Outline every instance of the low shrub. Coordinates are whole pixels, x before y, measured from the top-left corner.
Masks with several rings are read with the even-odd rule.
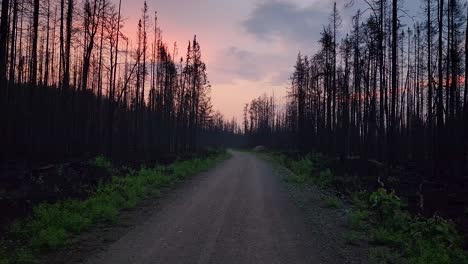
[[[374,247],[369,250],[369,263],[374,264],[409,264],[409,262],[403,258],[400,254],[391,249],[387,247]]]
[[[400,231],[392,230],[379,226],[380,227],[375,227],[371,229],[370,233],[374,243],[381,245],[385,245],[397,247],[403,245],[404,241],[404,234]]]
[[[68,237],[67,231],[63,228],[52,226],[44,229],[40,230],[37,236],[33,237],[32,244],[35,247],[47,247],[54,248],[59,247],[65,245],[66,242]]]
[[[112,167],[112,162],[108,159],[105,157],[101,155],[97,156],[90,162],[95,166],[103,169],[110,170]]]
[[[395,216],[402,213],[403,204],[398,196],[396,196],[394,192],[390,192],[383,188],[379,188],[377,191],[372,193],[369,198],[369,202],[371,207],[376,214],[378,221],[385,223],[394,224]]]
[[[468,263],[468,259],[465,252],[460,248],[448,248],[432,240],[417,240],[412,247],[410,252],[408,254],[408,263],[415,264],[464,264]]]
[[[14,261],[10,261],[10,263],[21,264],[32,264],[39,263],[38,259],[34,257],[34,255],[31,249],[29,248],[24,247],[16,250],[14,257]]]
[[[327,197],[325,200],[325,206],[329,208],[331,208],[338,209],[342,207],[342,203],[341,202],[337,197],[331,196],[332,197]]]
[[[293,181],[297,183],[303,183],[307,181],[311,176],[314,169],[314,165],[312,161],[308,158],[304,158],[299,160],[290,162],[290,169],[294,172],[295,176],[293,176]]]
[[[441,264],[456,263],[468,263],[468,257],[462,249],[462,238],[457,232],[453,224],[439,217],[435,217],[427,219],[414,219],[410,225],[407,239],[405,246],[411,263],[430,263],[428,264],[437,263]]]
[[[359,242],[364,239],[364,235],[363,233],[352,230],[345,233],[344,238],[346,242],[347,243],[351,245],[359,245]]]
[[[318,185],[322,187],[328,187],[330,186],[334,179],[334,175],[332,173],[330,169],[326,169],[322,171],[321,171],[316,179],[314,179],[314,182]]]
[[[365,210],[369,209],[369,193],[365,191],[361,191],[357,192],[353,192],[351,195],[351,199],[353,206],[360,210]]]
[[[272,155],[274,160],[279,164],[284,165],[282,166],[290,167],[289,165],[289,161],[288,157],[284,154],[282,153],[278,153],[280,154],[276,154]]]
[[[278,155],[272,155],[275,157],[274,159],[291,170],[294,174],[285,179],[290,182],[301,184],[311,182],[321,187],[329,187],[335,178],[330,169],[326,169],[320,170],[320,163],[323,158],[320,154],[309,154],[303,158],[296,160],[287,159],[282,153]]]
[[[353,210],[349,215],[348,219],[349,223],[349,226],[354,230],[359,230],[363,229],[366,222],[367,220],[368,222],[369,212],[366,210]]]
[[[7,256],[6,250],[4,246],[1,243],[0,245],[0,264],[9,264],[9,258]]]

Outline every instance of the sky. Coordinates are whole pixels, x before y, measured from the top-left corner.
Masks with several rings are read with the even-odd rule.
[[[240,121],[244,105],[264,93],[273,94],[278,101],[284,99],[298,51],[308,56],[318,49],[317,42],[324,25],[328,23],[334,0],[147,0],[150,17],[158,11],[158,23],[162,30],[164,39],[170,46],[176,41],[179,49],[179,57],[184,54],[189,41],[195,34],[201,46],[203,59],[207,65],[208,76],[212,85],[211,98],[215,110],[219,110],[227,118],[234,117]],[[125,19],[124,32],[130,37],[136,37],[136,26],[141,15],[144,0],[122,0],[122,12]],[[336,0],[343,21],[339,30],[345,34],[351,24],[351,18],[358,9],[365,10],[364,0],[355,0],[353,7],[347,7],[348,0]],[[417,16],[420,0],[405,0],[404,9]]]

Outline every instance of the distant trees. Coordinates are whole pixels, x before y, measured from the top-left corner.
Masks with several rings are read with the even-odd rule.
[[[268,120],[283,120],[267,126],[275,139],[262,138],[263,142],[276,142],[278,137],[288,134],[288,144],[303,153],[315,150],[344,159],[358,156],[362,161],[375,160],[389,168],[402,167],[416,168],[423,179],[417,181],[456,185],[466,181],[462,175],[468,175],[467,135],[468,82],[466,77],[468,73],[467,14],[461,10],[462,4],[460,0],[425,0],[424,12],[427,17],[404,29],[399,20],[403,10],[398,0],[366,1],[369,6],[366,15],[359,11],[354,17],[351,31],[337,39],[338,11],[334,4],[330,23],[324,26],[319,42],[320,50],[312,56],[298,55],[292,76],[286,108],[281,112],[269,112]],[[265,128],[257,125],[258,110],[250,110],[250,129],[243,129],[250,135],[264,135]],[[437,22],[434,21],[434,8],[437,12]],[[267,105],[268,100],[262,99],[262,105]],[[258,103],[254,99],[249,108]],[[437,34],[437,43],[433,40]]]
[[[121,2],[115,3],[105,0],[56,0],[38,1],[8,0],[2,2],[0,25],[0,68],[1,106],[0,153],[3,161],[28,159],[29,161],[71,158],[103,153],[115,158],[137,158],[144,159],[195,151],[203,144],[223,144],[222,140],[233,137],[240,131],[235,123],[225,121],[221,115],[213,112],[209,96],[211,87],[206,72],[206,66],[202,59],[201,47],[196,37],[189,43],[186,56],[179,59],[175,43],[173,51],[165,44],[155,16],[153,26],[148,14],[148,7],[145,1],[133,45],[131,40],[133,36],[125,36],[122,31]],[[216,142],[209,140],[217,137]]]
[[[244,122],[244,126],[248,128],[245,132],[250,138],[250,143],[256,145],[270,145],[274,144],[274,140],[272,137],[276,131],[275,130],[276,125],[278,124],[279,120],[275,120],[275,109],[274,98],[264,95],[252,100],[251,103],[245,106]]]

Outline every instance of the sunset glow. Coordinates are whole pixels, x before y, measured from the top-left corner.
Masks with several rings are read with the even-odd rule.
[[[229,118],[234,117],[240,121],[240,110],[251,98],[260,96],[261,94],[274,92],[277,98],[285,97],[285,87],[289,85],[289,79],[296,54],[300,51],[307,54],[317,49],[319,32],[326,21],[334,1],[330,0],[315,0],[261,1],[241,0],[237,1],[221,0],[176,0],[170,1],[148,0],[150,14],[158,11],[158,22],[164,34],[164,41],[170,46],[177,42],[179,54],[183,56],[189,40],[196,34],[200,42],[204,58],[208,67],[208,76],[212,85],[212,97],[213,105]],[[124,33],[132,38],[136,36],[136,26],[141,15],[144,0],[124,1],[122,3],[125,22]],[[351,16],[359,7],[363,7],[362,2],[351,8],[343,8],[348,1],[337,1],[343,10],[344,17],[343,29],[349,28]],[[306,28],[295,28],[295,23],[305,22]],[[418,7],[418,3],[408,3],[409,9],[414,10]]]

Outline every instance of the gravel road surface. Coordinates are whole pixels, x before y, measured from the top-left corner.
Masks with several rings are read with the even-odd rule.
[[[179,191],[178,195],[163,205],[142,224],[138,225],[102,251],[89,257],[84,263],[109,263],[113,264],[126,263],[156,264],[211,263],[221,264],[238,263],[272,264],[277,263],[327,263],[321,261],[313,243],[317,243],[305,222],[303,214],[291,200],[279,177],[275,176],[271,165],[252,154],[232,151],[232,157],[215,168],[198,176],[201,180],[192,182]]]

